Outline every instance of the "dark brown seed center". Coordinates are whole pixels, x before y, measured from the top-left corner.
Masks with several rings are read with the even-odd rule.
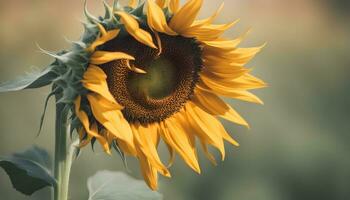
[[[202,67],[201,52],[201,47],[194,39],[177,36],[171,36],[160,34],[162,49],[162,53],[158,56],[158,50],[150,48],[138,42],[131,37],[118,38],[107,43],[102,50],[113,51],[117,51],[127,53],[135,57],[135,61],[130,61],[130,65],[141,69],[147,72],[146,74],[135,73],[128,68],[126,60],[120,60],[111,62],[103,65],[102,68],[106,72],[109,89],[119,103],[124,106],[123,113],[126,119],[130,122],[136,122],[147,123],[158,122],[163,120],[180,110],[183,106],[190,98],[192,94],[199,77],[199,73]]]

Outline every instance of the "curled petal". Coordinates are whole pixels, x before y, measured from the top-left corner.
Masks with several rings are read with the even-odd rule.
[[[102,125],[112,134],[117,138],[125,143],[132,152],[132,153],[136,153],[135,148],[133,141],[133,135],[130,127],[128,122],[127,122],[123,116],[123,115],[120,110],[111,110],[107,108],[101,104],[101,99],[98,95],[88,94],[87,97],[91,107],[92,112],[98,122]]]
[[[125,59],[129,60],[133,60],[136,59],[132,56],[122,52],[116,52],[100,51],[96,51],[91,55],[90,59],[90,63],[93,64],[98,65],[107,63],[112,61],[115,60]]]
[[[96,47],[97,47],[113,39],[118,36],[118,35],[120,31],[119,29],[112,30],[107,32],[104,27],[100,24],[97,24],[98,27],[100,31],[101,35],[101,36],[96,39],[87,49],[87,51],[91,52],[95,51]]]
[[[85,111],[81,110],[80,111],[81,100],[81,96],[78,96],[74,103],[75,105],[75,112],[77,116],[83,125],[84,128],[87,134],[91,137],[95,137],[99,142],[102,146],[105,151],[109,154],[110,154],[110,148],[108,143],[106,139],[99,134],[96,129],[90,128],[90,124],[88,116]]]
[[[169,27],[166,21],[166,19],[163,10],[157,4],[152,1],[154,0],[148,0],[147,13],[147,21],[149,26],[154,30],[160,32],[165,33],[169,35],[176,35],[176,33],[172,30]]]
[[[116,12],[116,14],[120,16],[121,20],[121,21],[124,25],[128,33],[132,36],[138,41],[152,48],[157,48],[153,42],[152,36],[146,31],[140,28],[138,23],[136,19],[129,14],[125,12]]]
[[[84,147],[90,143],[92,138],[92,136],[86,133],[84,129],[85,128],[81,128],[78,132],[80,142],[79,146],[80,148]]]
[[[113,96],[110,92],[107,83],[106,79],[107,77],[103,70],[99,67],[94,65],[90,65],[87,69],[88,70],[84,73],[82,83],[85,88],[96,93],[100,95],[113,104],[112,108],[117,109],[122,109],[122,107],[118,104]]]

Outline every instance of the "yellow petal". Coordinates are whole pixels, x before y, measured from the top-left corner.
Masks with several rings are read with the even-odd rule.
[[[210,144],[217,148],[220,152],[222,156],[223,160],[225,156],[225,152],[224,145],[222,135],[218,132],[221,126],[222,126],[220,122],[214,117],[209,114],[208,114],[192,103],[188,103],[185,105],[188,122],[203,143]]]
[[[201,41],[204,45],[203,50],[209,52],[219,53],[223,51],[227,52],[235,50],[237,47],[250,32],[250,30],[247,31],[237,38],[233,40],[229,40],[220,38],[213,40],[205,41]]]
[[[179,11],[175,13],[171,20],[169,25],[172,29],[173,30],[180,34],[181,34],[187,30],[192,24],[197,16],[202,5],[202,0],[189,0]]]
[[[80,148],[84,147],[90,143],[92,138],[92,136],[88,134],[87,135],[84,129],[84,128],[82,128],[78,131],[80,143],[79,146]]]
[[[245,74],[237,78],[233,79],[228,78],[224,79],[225,78],[218,79],[213,76],[206,76],[208,75],[202,73],[201,78],[205,84],[206,83],[209,86],[219,87],[231,89],[236,89],[245,90],[256,89],[266,87],[266,83],[261,80],[251,75],[247,74]]]
[[[141,171],[145,181],[149,187],[153,190],[157,190],[158,186],[158,176],[156,168],[152,166],[148,159],[147,160],[146,156],[141,153],[138,157],[139,163],[140,161]]]
[[[151,129],[152,130],[150,136],[151,134],[152,141],[156,148],[157,147],[158,147],[160,140],[160,127],[159,123],[154,123],[149,125]]]
[[[168,165],[166,166],[170,167],[172,166],[175,160],[175,153],[174,148],[167,143],[166,144],[167,148],[170,156],[169,157]]]
[[[101,36],[96,39],[87,49],[87,51],[91,52],[95,51],[96,47],[97,47],[113,39],[118,36],[118,35],[120,31],[119,29],[112,30],[107,32],[101,24],[97,24],[98,27],[100,31],[101,35]]]
[[[229,105],[222,100],[217,95],[197,89],[195,89],[195,94],[192,100],[195,104],[208,113],[214,115],[219,116],[225,119],[235,123],[249,127],[248,123]]]
[[[217,94],[228,97],[241,100],[244,101],[250,102],[252,103],[263,104],[262,100],[258,97],[250,92],[249,92],[245,90],[232,89],[228,89],[224,87],[220,87],[213,85],[210,86],[210,87],[203,82],[199,82],[197,85],[198,88],[202,90],[216,94]]]
[[[233,67],[225,73],[225,72],[220,71],[222,66],[214,66],[212,67],[204,66],[203,71],[202,69],[202,74],[209,77],[213,79],[223,79],[232,80],[240,77],[250,72],[251,70],[244,68],[233,68]],[[219,68],[219,70],[215,70]]]
[[[156,134],[157,130],[153,129],[155,128],[151,126],[145,126],[138,124],[132,124],[131,127],[134,137],[137,149],[137,150],[142,152],[147,158],[151,165],[155,167],[161,174],[165,176],[170,177],[170,173],[166,167],[164,166],[159,157],[156,147],[157,146],[153,143],[152,134]],[[138,155],[140,154],[139,152]]]
[[[219,76],[224,76],[229,75],[236,76],[236,74],[240,74],[240,75],[245,72],[244,71],[248,72],[252,70],[250,70],[241,65],[237,64],[231,64],[230,61],[224,60],[214,60],[210,57],[206,56],[203,56],[203,63],[204,67],[203,71],[205,72],[207,71],[215,74]],[[217,61],[219,62],[214,62]]]
[[[83,76],[83,78],[82,83],[85,88],[98,94],[102,96],[111,103],[112,107],[113,108],[121,110],[122,108],[123,107],[118,104],[113,96],[110,92],[107,83],[106,79],[107,77],[103,70],[97,66],[93,65],[90,65],[87,69]]]
[[[224,8],[224,4],[223,2],[213,15],[206,19],[202,20],[196,20],[191,27],[193,28],[194,27],[199,27],[205,25],[211,24],[219,14],[222,10]]]
[[[92,112],[97,121],[102,125],[109,131],[117,138],[125,142],[125,145],[128,145],[128,148],[133,152],[135,152],[135,148],[133,140],[133,135],[130,127],[128,122],[127,122],[123,116],[123,115],[120,110],[112,110],[108,109],[101,104],[100,103],[101,99],[99,95],[88,94],[87,97],[88,101],[89,101]]]
[[[136,157],[137,156],[137,152],[136,152],[135,148],[129,145],[128,142],[126,142],[122,140],[117,139],[116,141],[118,145],[118,146],[122,151],[124,154]],[[115,134],[110,133],[113,135]]]
[[[156,0],[156,4],[161,8],[165,8],[166,6],[166,0]]]
[[[155,44],[153,42],[152,36],[146,31],[140,28],[138,23],[136,19],[131,15],[127,14],[129,13],[121,12],[116,12],[116,14],[120,16],[121,20],[121,21],[124,25],[128,33],[132,36],[138,41],[152,48],[157,48]]]
[[[91,55],[90,59],[90,63],[93,64],[98,65],[103,64],[116,60],[125,59],[132,60],[136,59],[134,57],[125,53],[121,52],[116,52],[100,51],[96,51]]]
[[[165,16],[163,10],[158,5],[153,2],[153,0],[148,0],[147,13],[147,22],[150,28],[156,31],[168,34],[169,35],[177,35],[167,24]]]
[[[104,150],[108,153],[110,153],[110,148],[108,143],[106,139],[97,133],[96,129],[90,129],[90,124],[88,116],[85,111],[81,110],[80,111],[81,100],[81,96],[78,96],[74,103],[75,105],[75,112],[77,116],[81,122],[87,134],[91,136],[96,138],[102,146]]]
[[[112,133],[107,130],[104,129],[103,128],[102,133],[107,140],[110,146],[111,144],[112,146],[113,141],[117,139]]]
[[[203,54],[206,60],[208,60],[211,62],[219,62],[223,60],[231,64],[238,65],[242,65],[242,66],[248,63],[257,53],[261,51],[261,50],[265,45],[265,44],[259,47],[247,48],[237,48],[232,51],[216,51],[216,53],[210,52],[205,52],[204,50]]]
[[[144,74],[148,73],[147,72],[139,68],[138,68],[133,64],[131,65],[129,60],[126,60],[126,66],[132,71],[136,73]]]
[[[162,123],[161,122],[162,130],[162,138],[166,143],[177,151],[188,165],[195,171],[200,174],[200,169],[196,152],[194,137],[191,133],[186,131],[183,126],[187,125],[180,122],[180,124],[174,117],[174,116],[167,119]]]
[[[173,14],[177,13],[178,10],[180,6],[180,0],[170,0],[169,4],[169,8],[170,10]]]
[[[136,8],[138,4],[138,0],[130,0],[128,6],[132,8]]]
[[[225,31],[229,29],[233,26],[239,21],[237,20],[226,24],[216,25],[207,25],[201,26],[189,27],[186,31],[182,32],[182,35],[186,37],[195,37],[197,40],[202,41],[215,40],[219,38]]]
[[[208,146],[205,142],[201,141],[201,144],[204,151],[205,155],[210,161],[212,164],[216,166],[217,164],[215,157],[209,152]]]

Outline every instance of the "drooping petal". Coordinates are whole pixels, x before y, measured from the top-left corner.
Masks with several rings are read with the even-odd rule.
[[[138,41],[152,48],[157,48],[155,44],[153,42],[152,36],[146,31],[140,28],[138,23],[136,19],[131,15],[127,13],[123,12],[116,12],[116,14],[120,16],[121,20],[121,21],[124,25],[128,33],[132,36]]]
[[[90,59],[90,63],[93,64],[98,65],[103,64],[116,60],[125,59],[129,60],[133,60],[136,59],[132,56],[122,52],[116,52],[100,51],[96,51],[91,55]]]
[[[123,107],[118,104],[113,96],[110,92],[107,83],[106,79],[107,77],[103,70],[99,67],[94,65],[90,65],[84,73],[82,83],[85,88],[98,94],[102,96],[107,100],[113,105],[112,108],[121,110],[122,108]]]
[[[90,124],[88,116],[85,111],[81,110],[80,111],[81,101],[81,96],[78,96],[74,103],[75,105],[75,112],[77,116],[81,122],[87,134],[91,136],[89,137],[95,137],[99,142],[105,151],[109,154],[110,154],[110,148],[108,143],[106,139],[100,135],[99,134],[96,130],[97,129],[90,129]]]
[[[225,151],[224,147],[223,138],[219,131],[221,124],[216,118],[208,114],[192,103],[190,102],[185,105],[185,106],[188,122],[200,139],[200,140],[206,144],[208,144],[212,145],[217,148],[220,152],[222,156],[223,160],[225,156]]]
[[[169,153],[169,158],[168,165],[166,166],[170,167],[172,166],[175,160],[175,152],[173,147],[171,146],[169,145],[171,144],[166,143],[167,148]]]
[[[145,155],[141,153],[138,155],[138,159],[141,167],[141,171],[144,178],[144,179],[149,187],[153,190],[157,190],[158,186],[158,176],[157,169],[154,167],[152,165]]]
[[[147,13],[147,22],[150,28],[156,31],[168,34],[169,35],[178,35],[168,26],[163,10],[157,4],[152,1],[154,0],[148,0]]]
[[[171,20],[169,25],[171,29],[177,32],[177,33],[181,34],[187,30],[192,24],[197,16],[202,5],[202,0],[189,0],[179,11],[175,13]]]
[[[217,116],[219,116],[225,119],[235,123],[249,127],[248,123],[229,105],[222,100],[221,98],[214,94],[200,90],[201,89],[195,89],[195,94],[192,100],[196,105],[208,113]]]
[[[209,152],[208,145],[203,141],[201,141],[201,144],[204,151],[205,155],[210,161],[212,164],[216,166],[217,164],[215,157]]]
[[[107,32],[105,29],[101,24],[97,24],[98,27],[100,31],[101,35],[101,36],[96,39],[87,49],[87,51],[91,52],[95,51],[96,47],[97,47],[113,39],[118,36],[118,35],[120,31],[119,29],[112,30]]]
[[[156,168],[161,174],[165,176],[170,177],[170,173],[166,167],[163,164],[160,159],[157,151],[156,146],[153,142],[152,135],[157,134],[157,130],[151,125],[147,125],[145,126],[138,124],[132,124],[131,127],[134,137],[136,147],[139,152],[138,155],[141,153],[145,155],[150,164]]]
[[[161,136],[164,141],[170,146],[178,152],[184,160],[192,169],[198,173],[200,173],[200,168],[198,162],[195,145],[194,136],[183,127],[187,123],[184,124],[180,122],[179,122],[174,116],[167,119],[163,122],[161,124],[161,130],[162,128]],[[177,113],[177,115],[182,115],[182,113]]]
[[[133,135],[130,127],[128,122],[127,122],[123,116],[123,115],[120,110],[112,110],[108,109],[105,107],[100,103],[102,99],[99,95],[93,94],[88,94],[87,97],[88,101],[89,101],[92,112],[97,121],[102,125],[109,131],[117,138],[125,142],[125,145],[128,145],[128,149],[129,149],[134,153],[136,152],[133,140]]]
[[[85,129],[83,128],[81,128],[78,132],[80,142],[79,145],[80,148],[84,147],[90,143],[92,138],[92,136],[86,133]]]

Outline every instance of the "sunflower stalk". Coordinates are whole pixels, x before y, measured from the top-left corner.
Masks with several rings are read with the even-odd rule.
[[[57,181],[57,183],[54,188],[53,197],[54,200],[68,200],[69,183],[70,175],[71,168],[75,153],[78,149],[77,143],[80,141],[76,140],[69,144],[68,139],[69,132],[70,128],[69,117],[69,109],[65,105],[61,103],[57,103],[58,99],[56,94],[56,115],[55,138],[55,148],[54,171],[54,176]]]

